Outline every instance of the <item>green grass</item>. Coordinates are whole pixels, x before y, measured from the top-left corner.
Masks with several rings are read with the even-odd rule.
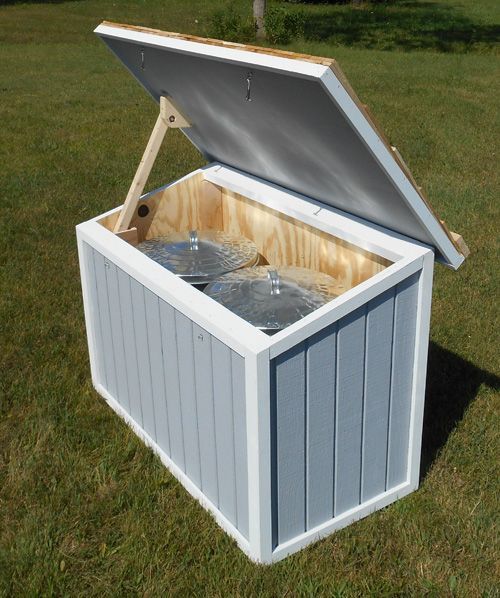
[[[73,2],[14,4],[0,8],[0,595],[140,595],[393,596],[497,596],[499,592],[498,541],[499,486],[498,321],[498,260],[499,62],[494,41],[499,20],[497,1],[396,2],[359,8],[340,5],[286,6],[306,11],[306,34],[286,48],[336,57],[364,102],[368,103],[451,229],[461,231],[473,254],[457,273],[436,267],[424,440],[422,486],[416,493],[270,568],[253,565],[102,401],[91,387],[80,293],[74,225],[117,205],[125,194],[157,113],[155,106],[91,32],[100,19],[108,19],[198,34],[206,33],[217,2],[170,0],[82,0]],[[151,188],[176,178],[201,165],[202,159],[181,135],[172,132],[152,175]],[[239,0],[238,8],[247,15],[251,0]]]

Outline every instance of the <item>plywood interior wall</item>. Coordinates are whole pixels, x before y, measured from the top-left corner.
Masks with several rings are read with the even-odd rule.
[[[221,192],[220,188],[205,180],[202,173],[197,173],[191,177],[178,183],[151,193],[145,196],[139,204],[131,221],[131,227],[137,228],[139,242],[147,239],[177,231],[195,229],[214,229],[219,230],[223,227],[221,207]],[[118,216],[117,212],[98,221],[106,228],[112,231]],[[144,204],[148,209],[148,213],[144,216],[139,215]]]
[[[188,179],[144,197],[130,225],[137,228],[139,241],[166,234],[170,232],[194,229],[211,229],[220,230],[247,237],[255,242],[265,262],[280,266],[291,265],[305,267],[324,272],[336,278],[340,288],[347,290],[360,283],[386,268],[391,262],[378,256],[238,194],[219,187],[205,180],[200,172]],[[101,224],[111,231],[118,215],[114,214],[101,220]],[[147,205],[149,212],[141,217],[141,205]]]

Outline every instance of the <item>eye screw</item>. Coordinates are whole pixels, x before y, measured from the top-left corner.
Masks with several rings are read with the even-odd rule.
[[[250,102],[251,101],[252,101],[250,96],[251,92],[251,82],[253,74],[254,73],[250,72],[247,74],[246,81],[247,86],[246,101]]]

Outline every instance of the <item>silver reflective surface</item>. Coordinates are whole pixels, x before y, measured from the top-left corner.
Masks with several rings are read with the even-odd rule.
[[[230,235],[220,231],[194,231],[189,231],[171,234],[147,240],[137,245],[137,249],[164,267],[192,284],[203,284],[215,279],[225,273],[242,267],[254,265],[258,259],[258,252],[254,243],[243,237]]]
[[[263,331],[271,333],[281,330],[302,318],[340,294],[342,289],[334,278],[322,273],[305,268],[293,267],[258,266],[234,271],[209,284],[204,292],[233,312]]]
[[[436,242],[408,205],[320,80],[292,72],[274,71],[250,62],[245,64],[132,41],[102,36],[104,41],[157,102],[161,95],[170,95],[193,126],[183,131],[208,160],[220,162],[320,201],[434,246]]]

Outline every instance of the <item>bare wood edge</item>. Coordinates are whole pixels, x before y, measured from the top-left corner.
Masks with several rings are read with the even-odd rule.
[[[165,135],[169,128],[185,128],[190,126],[189,122],[175,106],[170,98],[161,95],[160,100],[160,111],[158,117],[130,187],[126,198],[115,225],[114,232],[116,233],[128,230],[132,219],[152,168],[157,156]]]
[[[396,147],[392,145],[378,122],[375,118],[368,105],[362,103],[350,84],[347,78],[338,64],[334,59],[330,68],[351,98],[355,103],[380,138],[389,150],[392,156],[419,195],[422,200],[432,214],[456,249],[467,259],[470,252],[462,237],[455,233],[450,232],[443,221],[439,218],[422,189],[416,182],[409,168]]]
[[[459,249],[463,256],[466,258],[470,255],[470,250],[463,238],[460,234],[452,231],[448,231],[455,244]]]
[[[116,236],[133,245],[138,245],[138,231],[136,227],[133,227],[128,229],[116,232]]]
[[[160,30],[152,28],[124,24],[107,21],[100,23],[105,26],[152,34],[177,39],[210,45],[276,56],[279,57],[309,62],[326,66],[330,66],[333,61],[333,58],[321,57],[264,47],[244,44],[209,38]]]

